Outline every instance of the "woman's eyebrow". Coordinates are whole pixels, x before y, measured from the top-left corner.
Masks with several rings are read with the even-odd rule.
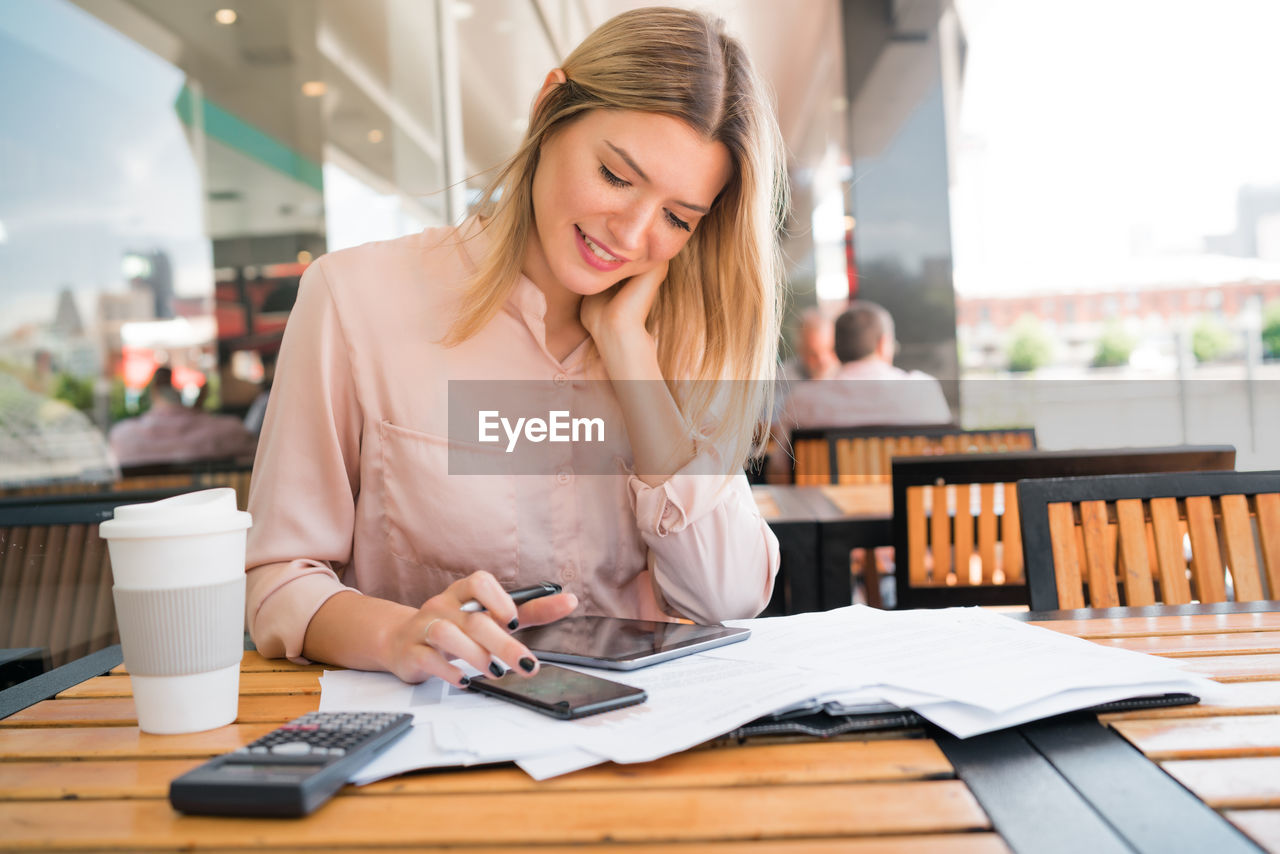
[[[616,154],[644,181],[651,182],[646,173],[637,165],[628,152],[605,139],[605,144]],[[709,213],[709,209],[703,206],[683,201],[674,201],[677,205],[697,212],[704,215]]]

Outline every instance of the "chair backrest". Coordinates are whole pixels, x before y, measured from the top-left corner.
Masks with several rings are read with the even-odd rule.
[[[891,459],[897,457],[967,453],[986,453],[1035,449],[1036,445],[1035,428],[1013,428],[1001,430],[967,430],[951,425],[925,426],[869,426],[836,428],[796,429],[790,434],[794,457],[794,482],[798,485],[817,485],[842,483],[889,482],[891,477]]]
[[[1230,446],[1180,446],[1156,448],[1099,449],[1084,451],[1040,451],[902,458],[893,460],[895,576],[898,608],[1028,604],[1024,567],[1016,483],[1023,479],[1142,472],[1229,470],[1235,465],[1235,449]]]
[[[1263,472],[1205,472],[1049,479],[1017,485],[1031,605],[1033,610],[1280,599],[1280,471]]]
[[[91,493],[78,495],[0,499],[0,648],[43,648],[52,666],[59,666],[117,641],[109,558],[105,543],[98,535],[99,522],[111,518],[116,506],[170,497],[190,489],[119,493]]]
[[[232,487],[236,492],[239,509],[246,510],[251,476],[251,466],[240,460],[217,460],[179,463],[149,464],[122,468],[119,479],[99,483],[71,482],[12,488],[0,490],[0,499],[7,497],[49,497],[63,495],[81,496],[109,492],[129,492],[158,489],[187,491],[219,487]]]
[[[118,491],[130,491],[160,489],[180,489],[187,491],[220,487],[232,487],[236,492],[239,510],[246,510],[252,470],[251,466],[239,461],[228,460],[134,466],[122,469],[122,477],[111,486]]]

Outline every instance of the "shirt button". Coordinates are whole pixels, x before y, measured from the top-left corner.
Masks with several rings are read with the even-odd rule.
[[[554,376],[553,382],[558,386],[562,387],[568,384],[568,376],[564,373],[559,373]]]
[[[568,484],[572,479],[572,473],[570,469],[565,469],[558,472],[556,476],[557,481],[561,484]]]

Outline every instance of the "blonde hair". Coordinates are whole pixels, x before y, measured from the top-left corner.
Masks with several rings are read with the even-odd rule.
[[[726,472],[736,471],[762,438],[755,428],[770,408],[779,332],[781,263],[776,238],[788,206],[783,147],[772,105],[739,43],[725,33],[721,20],[683,9],[653,7],[619,14],[589,35],[562,64],[566,81],[550,90],[534,110],[524,142],[490,185],[478,212],[496,250],[481,260],[463,301],[465,307],[444,340],[450,346],[474,336],[502,308],[519,276],[533,222],[532,186],[541,146],[551,135],[594,108],[658,113],[682,120],[709,141],[723,143],[734,165],[729,181],[684,248],[670,262],[667,280],[659,289],[646,326],[658,343],[659,364],[687,423],[696,428],[712,425],[706,437],[726,455]]]

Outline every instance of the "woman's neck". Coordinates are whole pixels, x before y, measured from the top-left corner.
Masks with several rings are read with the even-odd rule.
[[[543,319],[545,332],[545,347],[556,360],[562,361],[579,346],[588,334],[581,322],[579,314],[582,297],[568,290],[557,281],[536,246],[532,245],[526,253],[522,271],[543,294],[546,304],[546,312]],[[531,240],[536,241],[536,234]]]

